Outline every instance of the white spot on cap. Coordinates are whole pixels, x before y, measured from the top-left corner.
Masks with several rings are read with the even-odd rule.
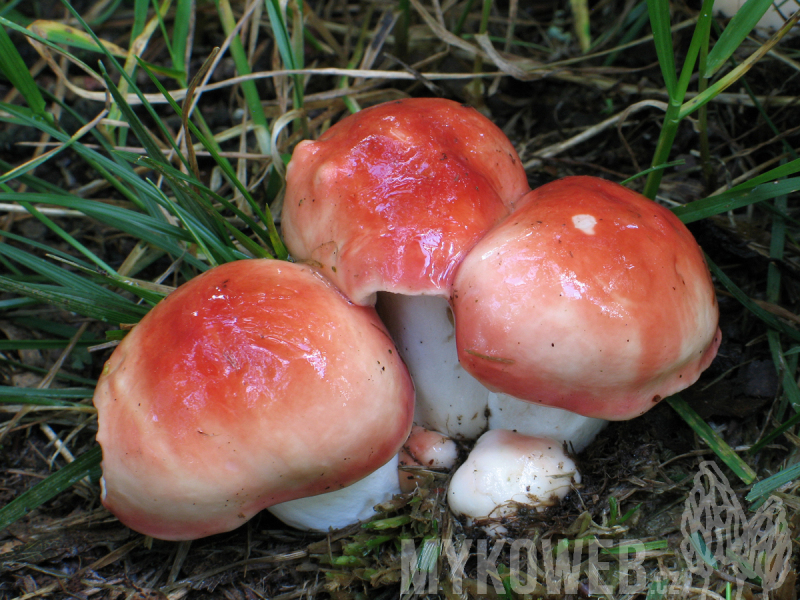
[[[592,215],[584,214],[580,214],[572,216],[572,221],[575,227],[580,230],[589,235],[595,235],[594,227],[597,223],[596,219]]]

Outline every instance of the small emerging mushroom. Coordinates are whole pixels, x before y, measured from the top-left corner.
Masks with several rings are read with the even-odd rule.
[[[150,311],[115,350],[103,369],[94,397],[99,423],[97,438],[103,449],[102,503],[126,525],[146,535],[169,540],[193,539],[234,529],[268,506],[345,487],[367,476],[395,457],[410,431],[413,409],[413,384],[389,336],[373,309],[353,305],[325,278],[310,267],[274,260],[244,260],[216,267],[184,284]]]
[[[399,463],[400,467],[424,467],[430,469],[449,470],[454,467],[458,458],[458,449],[456,443],[448,436],[439,432],[428,430],[419,426],[414,426],[409,437],[399,455]],[[400,486],[402,491],[407,493],[413,491],[420,481],[420,477],[409,470],[405,471],[401,468],[400,475]]]
[[[505,527],[496,521],[516,515],[519,505],[525,505],[540,511],[554,505],[564,498],[576,482],[580,484],[581,478],[574,463],[564,452],[560,443],[552,439],[528,436],[500,429],[489,431],[479,438],[465,463],[460,466],[452,477],[448,492],[448,503],[453,512],[481,526],[491,535],[503,535],[506,531]]]

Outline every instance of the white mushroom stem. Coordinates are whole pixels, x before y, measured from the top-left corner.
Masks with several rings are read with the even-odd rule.
[[[543,510],[558,503],[581,479],[575,464],[563,450],[560,443],[551,439],[527,436],[504,430],[493,430],[484,434],[476,443],[467,460],[453,475],[448,492],[448,502],[451,509],[456,514],[477,522],[490,534],[501,535],[506,532],[506,528],[496,522],[481,522],[515,516],[519,505],[525,505],[538,510]]]
[[[336,491],[299,499],[271,506],[268,510],[286,524],[301,530],[326,532],[331,529],[339,529],[370,518],[374,515],[373,506],[387,501],[397,494],[413,491],[416,484],[416,476],[405,471],[399,471],[399,466],[422,466],[434,469],[453,469],[458,457],[458,450],[454,441],[443,434],[415,426],[399,454],[381,468],[354,484]]]
[[[488,392],[484,386],[462,368],[458,360],[452,316],[447,300],[437,296],[409,296],[386,293],[379,293],[377,308],[411,374],[416,390],[415,423],[428,429],[443,432],[449,436],[476,439],[487,427],[486,409]]]
[[[332,529],[339,529],[371,518],[374,514],[374,506],[389,500],[395,495],[401,493],[398,475],[398,457],[396,456],[385,465],[363,479],[349,486],[335,491],[278,504],[272,506],[267,509],[284,523],[300,530],[326,532]]]
[[[580,453],[593,441],[596,436],[607,424],[606,420],[587,417],[557,408],[525,402],[511,396],[492,392],[488,396],[489,430],[505,429],[529,436],[538,437],[546,437],[566,442],[573,453]]]
[[[452,313],[446,299],[434,296],[410,296],[382,293],[378,295],[377,309],[408,367],[416,387],[415,423],[426,428],[464,439],[475,439],[487,429],[507,429],[531,436],[546,436],[568,444],[576,453],[585,449],[607,422],[603,420],[586,417],[556,408],[519,400],[512,396],[491,392],[462,368],[458,361]]]

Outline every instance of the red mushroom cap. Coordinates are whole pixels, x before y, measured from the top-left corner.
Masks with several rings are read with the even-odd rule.
[[[99,415],[98,439],[103,449],[104,505],[134,530],[162,539],[192,539],[233,529],[267,506],[344,487],[360,479],[395,457],[410,431],[413,409],[413,384],[395,348],[373,309],[352,305],[334,286],[310,267],[271,260],[244,260],[217,267],[181,286],[152,310],[125,338],[106,363],[93,399]]]
[[[587,416],[619,421],[641,415],[661,399],[692,384],[715,356],[721,339],[715,293],[702,251],[684,225],[667,209],[620,185],[592,177],[569,177],[534,190],[519,202],[520,208],[483,238],[462,263],[455,278],[452,298],[460,360],[464,368],[489,387],[525,400],[559,407]]]
[[[296,259],[316,261],[327,276],[358,304],[373,303],[376,290],[406,294],[437,294],[447,296],[456,265],[485,232],[509,213],[509,208],[530,188],[516,152],[502,131],[473,109],[443,99],[409,99],[377,105],[344,119],[316,140],[299,143],[289,164],[282,227],[289,250]]]

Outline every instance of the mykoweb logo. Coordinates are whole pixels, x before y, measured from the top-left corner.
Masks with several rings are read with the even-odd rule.
[[[760,578],[764,594],[780,586],[790,569],[791,539],[784,506],[778,498],[772,496],[763,503],[749,520],[726,478],[714,462],[703,462],[694,478],[695,485],[686,501],[681,524],[683,538],[680,549],[690,571],[703,578],[706,588],[714,571],[726,572],[737,585],[737,596],[741,595],[745,581]]]
[[[416,594],[435,594],[439,587],[439,564],[446,561],[449,569],[448,578],[454,594],[464,593],[465,572],[464,567],[472,550],[477,558],[476,595],[486,595],[490,584],[498,594],[504,594],[508,587],[517,594],[576,594],[580,592],[592,595],[613,593],[615,589],[605,582],[600,572],[611,570],[613,561],[618,563],[617,572],[619,579],[616,589],[618,593],[632,593],[646,589],[646,574],[642,564],[646,555],[645,545],[637,541],[626,543],[621,553],[618,542],[593,538],[572,540],[567,544],[554,544],[545,538],[536,544],[531,540],[519,539],[508,541],[502,539],[495,541],[490,549],[488,540],[464,540],[457,549],[452,542],[447,541],[435,548],[438,542],[427,540],[419,553],[413,540],[402,540],[402,590]],[[509,565],[498,569],[498,558],[507,545],[509,552]],[[425,553],[445,560],[434,560],[426,564]],[[613,550],[614,559],[600,552]],[[540,571],[543,575],[541,581],[537,575]],[[581,582],[583,574],[587,581]]]
[[[510,590],[518,594],[580,594],[585,595],[632,594],[657,587],[660,597],[683,598],[692,589],[697,590],[699,577],[706,590],[716,572],[735,584],[737,597],[741,596],[746,580],[759,580],[764,596],[781,585],[790,568],[791,540],[785,510],[779,499],[771,496],[749,520],[725,477],[712,461],[701,463],[682,515],[680,554],[687,564],[685,569],[672,570],[653,581],[648,580],[644,562],[647,558],[647,545],[639,540],[581,539],[552,541],[548,539],[533,540],[523,539],[490,541],[483,539],[441,540],[436,538],[425,540],[418,548],[413,540],[403,540],[401,558],[401,587],[406,595],[438,593],[442,574],[454,593],[463,594],[465,585],[475,586],[470,591],[478,595],[488,594],[490,585],[500,595]],[[472,556],[475,576],[468,580],[464,569]]]

